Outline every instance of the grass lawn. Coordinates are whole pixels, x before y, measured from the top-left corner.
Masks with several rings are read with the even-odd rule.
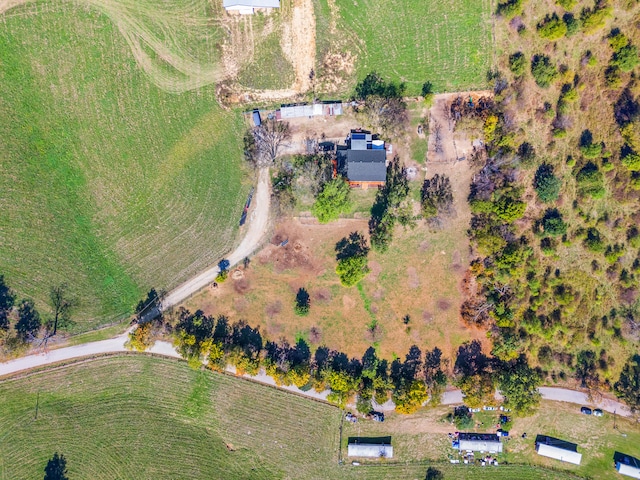
[[[70,478],[117,479],[179,478],[184,479],[220,478],[223,471],[225,479],[330,478],[351,479],[393,479],[422,480],[427,467],[425,459],[435,447],[426,441],[435,440],[438,448],[448,449],[445,433],[427,433],[426,429],[439,427],[420,422],[438,413],[432,410],[414,417],[391,416],[383,425],[364,421],[345,427],[343,442],[360,427],[359,432],[377,435],[393,433],[398,463],[387,461],[359,467],[338,465],[340,411],[336,408],[243,380],[210,372],[194,371],[181,361],[129,355],[101,359],[51,370],[0,383],[0,411],[3,421],[0,425],[0,479],[40,478],[47,461],[57,450],[67,458]],[[551,473],[538,467],[510,466],[487,469],[454,466],[438,462],[437,466],[451,479],[516,478],[573,478],[561,473]],[[35,419],[36,402],[39,411]]]
[[[410,96],[419,94],[423,83],[428,80],[433,83],[436,91],[454,91],[485,88],[486,84],[486,74],[491,64],[493,56],[491,14],[494,8],[492,0],[398,0],[394,1],[362,0],[315,0],[317,21],[331,24],[325,17],[337,14],[337,33],[327,28],[317,31],[317,46],[319,59],[323,57],[336,43],[356,54],[356,72],[359,80],[373,69],[393,80],[406,82]],[[329,8],[334,2],[336,7]]]
[[[241,139],[243,126],[239,113],[223,110],[217,105],[213,86],[174,95],[158,88],[136,62],[128,43],[107,15],[71,4],[43,2],[17,7],[3,14],[0,26],[0,116],[5,119],[0,128],[0,272],[20,296],[33,297],[43,311],[50,286],[65,281],[81,303],[75,314],[77,332],[124,317],[149,287],[170,288],[219,258],[232,246],[248,185],[243,184]],[[204,52],[218,36],[213,26],[210,40],[201,37],[188,48],[180,47],[178,33],[167,28],[153,31],[171,44],[171,51],[208,61]]]

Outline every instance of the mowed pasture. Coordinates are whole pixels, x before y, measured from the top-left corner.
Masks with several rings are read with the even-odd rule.
[[[44,312],[50,285],[68,282],[70,293],[79,300],[74,331],[81,331],[125,316],[149,287],[169,289],[218,259],[233,246],[239,217],[248,189],[242,168],[242,119],[237,112],[222,110],[216,102],[214,85],[177,94],[160,89],[138,64],[131,45],[106,14],[73,4],[38,2],[15,7],[0,15],[0,117],[0,133],[0,272],[21,297],[33,297]],[[156,26],[157,37],[164,33],[173,51],[195,58],[195,52],[176,43],[175,32]],[[209,40],[200,37],[190,48],[210,49]],[[211,26],[211,43],[217,38],[216,28]],[[165,20],[173,17],[164,11]]]
[[[319,62],[327,53],[342,50],[350,51],[355,57],[356,74],[359,80],[373,69],[391,80],[406,82],[409,95],[419,95],[423,82],[431,80],[437,92],[483,89],[486,85],[486,74],[493,62],[492,15],[494,7],[492,0],[402,0],[392,1],[364,0],[315,0],[315,6],[319,24],[325,25],[317,33],[317,43]]]
[[[403,457],[359,467],[338,464],[340,412],[337,408],[244,380],[207,371],[193,371],[184,362],[138,355],[127,355],[93,360],[0,382],[0,413],[4,421],[0,424],[0,479],[40,478],[48,459],[57,451],[67,458],[70,478],[112,479],[189,478],[262,479],[293,478],[302,480],[325,478],[382,480],[387,479],[423,480],[426,469],[425,456],[433,448],[426,444],[422,455],[418,440],[428,438],[409,429],[405,436],[413,434],[415,452],[410,459],[401,447]],[[560,473],[543,470],[537,467],[515,466],[493,469],[459,467],[437,463],[450,479],[465,478],[573,478]],[[363,433],[374,434],[385,424],[363,423]],[[411,417],[397,417],[388,425],[393,428]],[[388,428],[377,433],[388,434]]]

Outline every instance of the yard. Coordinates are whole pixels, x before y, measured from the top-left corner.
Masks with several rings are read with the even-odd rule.
[[[438,460],[435,465],[450,479],[515,478],[576,478],[565,474],[534,467],[513,465],[485,468],[443,463],[449,450],[447,428],[439,419],[446,409],[425,410],[413,416],[390,415],[384,424],[361,421],[354,425],[344,424],[343,441],[350,435],[392,435],[398,453],[396,459],[358,467],[338,464],[340,412],[337,408],[243,380],[206,371],[193,371],[184,362],[138,355],[128,355],[93,360],[0,382],[0,413],[3,419],[0,429],[0,479],[35,478],[41,475],[47,460],[57,451],[66,455],[70,478],[112,479],[117,478],[218,478],[221,471],[229,479],[318,478],[423,480],[430,456]],[[540,428],[555,419],[548,416]],[[634,448],[627,448],[627,453],[634,454]],[[637,438],[630,435],[629,444]],[[591,435],[601,440],[596,431]]]
[[[3,52],[0,80],[0,116],[6,120],[0,127],[0,211],[0,272],[21,297],[33,297],[44,312],[50,286],[66,282],[72,295],[79,300],[73,331],[78,332],[125,317],[149,287],[169,289],[220,258],[234,244],[238,221],[249,186],[241,167],[243,123],[240,114],[219,108],[213,85],[178,95],[157,87],[174,78],[149,76],[142,65],[157,73],[153,65],[140,58],[107,15],[128,25],[125,20],[138,14],[136,28],[165,35],[173,50],[200,60],[203,65],[212,60],[206,44],[217,41],[218,30],[209,27],[209,37],[190,42],[188,32],[179,30],[170,13],[188,18],[189,12],[156,10],[150,18],[111,3],[103,5],[107,14],[71,4],[39,2],[16,7],[1,15],[0,48]],[[169,22],[166,29],[158,33],[158,16]]]

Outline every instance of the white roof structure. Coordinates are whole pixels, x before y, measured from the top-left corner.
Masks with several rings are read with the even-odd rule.
[[[577,445],[550,437],[542,437],[542,440],[536,442],[536,450],[538,454],[551,458],[580,466],[582,454],[577,452]]]
[[[384,458],[393,458],[393,446],[384,444],[350,443],[348,446],[347,456],[351,457]]]
[[[280,109],[280,119],[284,120],[287,119],[320,116],[334,116],[342,114],[342,104],[339,102],[324,102],[322,103],[292,105],[282,105]]]
[[[460,451],[471,451],[495,453],[501,453],[503,450],[503,445],[499,437],[495,434],[473,433],[460,433],[458,439]]]
[[[628,476],[636,479],[640,479],[640,460],[625,455],[621,455],[620,459],[616,460],[616,469],[620,474]]]
[[[228,11],[235,11],[241,14],[253,14],[255,8],[280,8],[280,0],[223,0],[223,7]]]

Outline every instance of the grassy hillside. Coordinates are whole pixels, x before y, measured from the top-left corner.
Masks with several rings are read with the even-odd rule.
[[[395,81],[403,81],[407,83],[409,94],[418,95],[424,81],[432,81],[437,91],[454,91],[483,88],[486,84],[486,74],[492,63],[492,25],[491,15],[493,8],[491,0],[457,0],[435,1],[413,0],[388,1],[364,0],[355,2],[351,0],[316,0],[316,15],[320,24],[330,25],[331,15],[337,16],[337,33],[326,27],[317,30],[317,43],[319,60],[337,44],[353,53],[356,59],[356,76],[360,79],[373,70]]]
[[[383,463],[377,466],[338,466],[340,412],[336,408],[242,380],[209,372],[195,372],[181,362],[140,356],[109,358],[41,373],[0,384],[0,413],[4,421],[0,425],[0,479],[39,478],[49,457],[57,450],[67,457],[70,478],[115,479],[181,478],[270,479],[286,478],[307,479],[331,478],[362,479],[424,479],[425,463]],[[536,468],[515,466],[493,469],[443,467],[448,478],[572,478]],[[423,458],[419,446],[420,435],[415,435],[413,444],[419,458]],[[370,423],[365,433],[371,434],[379,424]],[[38,404],[38,417],[34,419],[36,400]]]
[[[221,110],[215,101],[214,86],[177,95],[158,89],[135,61],[126,40],[106,15],[72,5],[39,3],[18,7],[3,14],[0,26],[0,117],[5,119],[0,128],[0,271],[20,296],[32,296],[42,307],[51,285],[65,281],[81,303],[75,317],[80,331],[126,313],[148,287],[170,288],[218,258],[231,246],[246,189],[241,183],[241,118],[234,113]],[[163,32],[172,49],[193,58],[194,50],[180,47],[168,28]]]

